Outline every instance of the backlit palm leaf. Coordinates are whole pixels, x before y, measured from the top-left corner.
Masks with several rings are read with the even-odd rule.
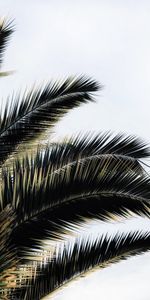
[[[78,161],[70,167],[67,166],[59,171],[53,168],[53,164],[49,164],[49,171],[45,175],[42,168],[36,168],[34,163],[32,168],[26,164],[22,167],[18,166],[14,167],[13,178],[7,170],[4,174],[1,189],[1,202],[4,206],[11,204],[16,211],[18,223],[14,232],[14,238],[17,245],[27,246],[31,248],[40,243],[41,238],[47,238],[47,232],[51,233],[51,237],[57,237],[64,231],[64,227],[69,229],[72,224],[79,224],[87,219],[93,219],[97,218],[103,220],[113,219],[116,216],[129,217],[132,213],[149,216],[150,210],[150,184],[149,179],[145,175],[140,176],[126,167],[123,172],[123,167],[127,163],[115,157],[109,158],[105,157],[99,158],[95,157],[94,159],[85,158],[84,163]]]
[[[32,156],[32,162],[28,161],[28,165],[33,165],[44,170],[45,175],[49,168],[49,163],[53,164],[54,168],[58,170],[59,169],[64,167],[64,165],[71,166],[78,161],[82,161],[86,158],[92,159],[95,157],[99,158],[105,157],[109,158],[117,156],[117,158],[129,163],[130,167],[137,172],[141,172],[142,168],[139,162],[142,158],[146,158],[150,156],[150,150],[148,146],[144,142],[139,139],[132,136],[125,136],[121,134],[113,137],[110,133],[107,133],[97,135],[87,134],[83,136],[79,135],[75,137],[70,138],[61,143],[54,143],[47,146],[46,149],[39,150],[35,156],[35,152]]]
[[[25,94],[21,100],[18,96],[15,100],[13,99],[9,99],[9,105],[8,102],[1,118],[0,131],[0,162],[3,163],[15,149],[17,152],[18,150],[17,146],[23,143],[31,142],[39,137],[43,133],[47,130],[48,127],[52,126],[66,113],[70,110],[81,105],[81,104],[93,101],[92,93],[98,90],[100,86],[94,81],[84,77],[80,77],[76,78],[68,78],[63,82],[56,82],[47,84],[46,86],[40,89],[34,90],[30,92]]]
[[[12,294],[20,299],[29,300],[38,300],[56,290],[63,285],[68,283],[71,280],[73,280],[89,271],[90,271],[97,267],[103,268],[112,264],[128,258],[132,256],[138,255],[146,252],[150,250],[150,233],[142,233],[137,231],[132,233],[124,234],[117,234],[113,237],[104,236],[98,237],[95,241],[91,242],[91,240],[77,240],[74,245],[70,244],[59,251],[56,251],[55,258],[45,265],[39,267],[37,273],[39,274],[32,280],[28,282],[28,286],[24,288],[18,290],[14,290]]]

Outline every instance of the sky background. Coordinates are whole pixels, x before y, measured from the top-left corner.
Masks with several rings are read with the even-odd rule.
[[[0,79],[1,103],[5,103],[6,97],[16,91],[55,79],[63,78],[69,75],[76,75],[85,74],[95,79],[104,85],[104,89],[96,95],[97,103],[87,105],[75,110],[62,120],[56,128],[55,139],[59,139],[66,135],[79,132],[95,131],[99,132],[109,130],[113,132],[123,132],[139,136],[150,144],[149,118],[150,108],[150,1],[142,0],[91,0],[78,0],[74,1],[60,0],[21,0],[0,0],[0,15],[14,19],[16,29],[6,53],[3,70],[15,70],[16,72],[11,76]],[[53,299],[62,300],[89,299],[118,300],[132,300],[149,300],[150,254],[146,254],[115,265],[102,271],[98,271],[67,286],[60,293],[53,295]],[[105,230],[110,232],[120,230],[126,231],[140,228],[147,231],[150,226],[150,220],[137,218],[130,221],[115,225],[105,224],[100,222],[92,226],[93,232],[101,232]],[[91,227],[87,230],[91,231]]]

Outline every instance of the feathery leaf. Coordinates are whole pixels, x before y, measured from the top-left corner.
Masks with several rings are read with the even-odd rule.
[[[20,101],[19,97],[12,101],[7,104],[4,111],[0,126],[0,162],[3,163],[15,149],[16,152],[19,151],[17,146],[23,143],[31,142],[39,137],[43,133],[47,130],[48,127],[52,126],[66,113],[71,109],[79,106],[84,103],[94,101],[92,97],[92,93],[98,90],[100,87],[97,82],[82,76],[77,78],[68,78],[63,82],[57,82],[48,84],[44,87],[40,89],[34,90],[24,95],[22,100]]]
[[[121,134],[113,137],[111,134],[106,133],[97,135],[87,134],[83,136],[79,135],[75,137],[68,139],[62,143],[54,143],[49,145],[44,149],[42,151],[38,151],[36,155],[32,158],[32,165],[35,163],[38,168],[45,168],[45,174],[49,167],[49,163],[53,164],[56,169],[60,168],[60,165],[64,166],[65,165],[70,166],[80,160],[80,161],[85,158],[91,158],[98,157],[102,158],[102,156],[107,157],[117,156],[117,158],[126,161],[131,162],[132,171],[133,170],[141,172],[143,169],[140,164],[138,160],[142,158],[146,158],[150,156],[150,148],[143,142],[139,139],[132,136],[125,136]]]
[[[109,154],[120,155],[136,159],[145,158],[150,156],[150,149],[143,141],[136,137],[132,136],[127,136],[123,134],[118,134],[114,137],[111,133],[105,132],[107,133],[98,134],[96,135],[92,133],[88,133],[83,135],[80,134],[74,137],[67,139],[65,143],[56,144],[56,150],[57,148],[56,157],[58,153],[58,158],[64,152],[67,156],[71,152],[73,159],[80,154],[86,156],[86,157],[90,155]],[[54,147],[54,152],[56,151]]]
[[[81,239],[76,241],[73,246],[70,244],[61,249],[55,253],[55,258],[45,265],[39,267],[38,271],[39,275],[38,275],[30,281],[28,282],[26,287],[12,292],[12,295],[16,295],[20,299],[33,300],[37,300],[51,293],[71,280],[73,280],[89,271],[90,271],[97,267],[103,268],[119,261],[127,259],[132,256],[138,255],[146,252],[150,250],[150,233],[146,232],[147,233],[137,232],[132,233],[124,234],[119,233],[112,237],[103,236],[92,242],[88,239],[87,241]]]
[[[87,158],[83,163],[77,161],[73,166],[67,167],[60,171],[56,170],[49,163],[49,173],[44,174],[42,168],[37,169],[28,167],[25,163],[23,168],[18,167],[14,168],[13,178],[9,172],[4,173],[3,179],[0,192],[0,201],[4,207],[10,203],[14,208],[17,214],[18,225],[14,231],[14,239],[17,245],[27,246],[32,248],[35,244],[39,244],[42,238],[46,238],[48,230],[52,237],[59,235],[64,231],[64,225],[68,228],[73,224],[77,224],[83,220],[85,223],[86,218],[91,219],[97,218],[103,220],[112,219],[116,216],[130,217],[131,213],[149,216],[150,210],[150,184],[149,179],[145,176],[140,176],[126,169],[122,172],[122,168],[125,163],[116,157],[108,158],[102,157],[102,159],[95,158],[91,160]]]

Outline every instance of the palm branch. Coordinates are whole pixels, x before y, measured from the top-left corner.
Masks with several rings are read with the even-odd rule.
[[[142,159],[148,158],[150,154],[150,150],[148,146],[141,140],[133,136],[126,136],[122,134],[119,134],[115,136],[111,134],[106,132],[107,133],[97,134],[97,135],[90,133],[83,135],[80,134],[74,137],[64,139],[64,141],[58,143],[48,144],[47,147],[41,150],[42,151],[38,150],[36,156],[34,152],[32,159],[32,164],[36,163],[37,166],[43,168],[43,164],[45,167],[45,172],[47,171],[46,166],[48,166],[50,161],[57,169],[57,163],[59,169],[61,163],[63,168],[65,164],[71,166],[78,160],[82,161],[86,158],[89,158],[91,160],[96,157],[106,157],[108,158],[113,156],[125,161],[131,163],[133,169],[140,172],[142,171],[141,163],[142,164],[141,158]]]
[[[83,222],[94,219],[106,220],[116,218],[118,215],[126,218],[133,214],[149,216],[150,210],[150,185],[149,178],[143,174],[139,177],[139,173],[133,172],[129,165],[116,156],[109,158],[101,157],[90,159],[85,157],[84,162],[77,161],[71,166],[67,165],[55,168],[48,160],[46,164],[45,157],[42,158],[43,166],[39,158],[36,154],[36,160],[25,159],[21,165],[18,160],[14,166],[13,174],[6,170],[3,175],[3,179],[1,187],[1,202],[5,206],[9,204],[13,207],[17,215],[17,222],[12,235],[17,246],[33,248],[37,245],[51,233],[51,238],[60,238],[61,234],[63,233],[73,225],[79,225]],[[44,168],[48,166],[46,174]]]
[[[14,99],[8,102],[12,104],[7,104],[4,110],[3,115],[1,118],[0,135],[0,162],[3,163],[14,151],[18,152],[18,146],[22,143],[30,143],[41,137],[41,134],[45,132],[47,128],[52,126],[66,113],[70,110],[83,104],[94,100],[92,96],[92,93],[98,90],[100,86],[93,80],[87,78],[83,76],[76,78],[68,78],[62,82],[56,82],[47,84],[46,86],[36,90],[32,90],[24,95],[22,99],[18,96]]]
[[[11,296],[15,296],[22,300],[24,299],[28,300],[29,299],[37,300],[49,294],[66,284],[80,276],[83,275],[92,270],[99,268],[104,268],[112,264],[128,258],[132,256],[138,255],[146,252],[150,250],[150,235],[148,232],[144,233],[138,231],[136,232],[131,232],[126,234],[122,234],[118,233],[113,237],[104,236],[98,237],[94,241],[81,239],[75,241],[74,246],[70,243],[63,248],[59,248],[59,252],[56,248],[55,257],[44,265],[38,267],[37,274],[33,279],[26,283],[28,285],[17,290],[12,291]]]

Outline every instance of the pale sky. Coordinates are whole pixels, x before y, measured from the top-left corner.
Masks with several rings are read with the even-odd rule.
[[[57,126],[55,138],[79,132],[112,130],[114,132],[123,132],[137,135],[150,143],[149,119],[150,107],[150,0],[141,0],[78,0],[74,1],[68,0],[0,0],[0,15],[15,19],[16,31],[13,35],[11,42],[6,54],[3,70],[17,70],[14,75],[0,80],[1,98],[5,102],[6,97],[14,91],[23,90],[28,87],[54,79],[59,79],[69,75],[87,74],[103,84],[104,88],[97,96],[97,103],[87,105],[73,111]],[[69,285],[59,293],[55,295],[52,299],[63,300],[86,299],[121,300],[149,300],[150,254],[146,254],[115,265],[102,271],[98,271],[84,278]],[[100,223],[88,229],[100,232],[104,229],[110,231],[136,229],[141,228],[147,231],[150,227],[150,220],[138,218],[120,225],[108,225]]]

